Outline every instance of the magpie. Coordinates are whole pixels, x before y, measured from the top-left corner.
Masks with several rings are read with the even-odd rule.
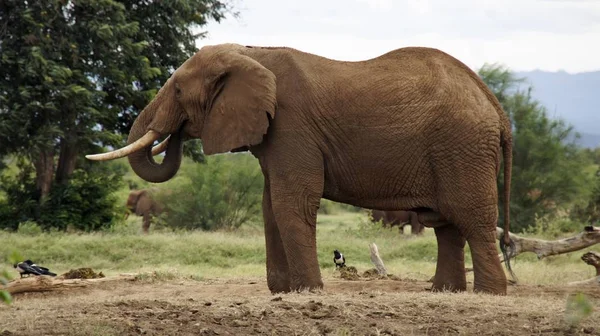
[[[36,275],[43,275],[56,276],[56,273],[50,272],[48,268],[37,265],[28,259],[22,262],[13,265],[16,270],[20,273],[20,277],[23,278],[24,275],[30,276],[31,274]]]
[[[336,268],[339,267],[345,267],[345,258],[343,254],[341,253],[336,249],[333,253],[334,253],[334,257],[333,260],[335,264]]]

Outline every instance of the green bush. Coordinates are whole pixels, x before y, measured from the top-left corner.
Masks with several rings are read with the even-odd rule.
[[[524,232],[536,235],[542,237],[553,238],[555,239],[576,232],[581,232],[586,224],[573,220],[566,211],[560,211],[555,214],[550,214],[542,216],[536,215],[534,220],[534,224],[528,227]]]
[[[36,222],[32,221],[27,221],[19,223],[17,231],[19,233],[31,236],[39,235],[43,232],[42,228]]]
[[[1,189],[5,192],[6,198],[0,202],[0,228],[12,230],[21,230],[36,231],[35,224],[45,230],[53,229],[64,230],[70,229],[88,231],[98,230],[110,227],[119,219],[117,199],[115,193],[122,185],[123,166],[106,164],[104,165],[91,165],[86,169],[76,169],[67,183],[63,184],[54,184],[47,199],[41,205],[32,173],[22,174],[16,178],[3,177]]]
[[[163,225],[176,229],[199,229],[203,230],[234,229],[249,221],[259,218],[262,212],[263,177],[257,160],[249,154],[243,153],[216,156],[208,158],[203,165],[194,164],[183,166],[177,179],[164,187],[168,191],[156,194],[157,199],[165,205],[166,210],[158,219],[158,224]]]

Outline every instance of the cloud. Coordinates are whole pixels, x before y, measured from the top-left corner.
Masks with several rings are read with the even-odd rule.
[[[408,0],[404,1],[380,0],[332,0],[328,1],[306,0],[300,2],[264,0],[246,2],[240,7],[241,19],[225,19],[221,24],[211,23],[206,29],[209,33],[208,39],[198,41],[198,45],[231,42],[243,44],[288,46],[331,58],[343,60],[359,60],[377,56],[393,49],[410,45],[428,46],[441,49],[460,59],[472,68],[477,68],[485,63],[500,62],[517,71],[539,69],[549,71],[564,70],[570,72],[600,70],[600,5],[600,1],[539,0],[510,0],[500,1],[478,0]]]

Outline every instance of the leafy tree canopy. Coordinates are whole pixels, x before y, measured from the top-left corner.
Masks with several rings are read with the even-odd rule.
[[[174,70],[194,52],[196,39],[203,37],[204,33],[193,33],[210,19],[220,21],[230,7],[222,0],[189,0],[167,1],[145,0],[50,0],[44,1],[22,0],[5,0],[0,3],[0,141],[0,158],[10,155],[25,158],[34,168],[35,181],[33,197],[42,203],[55,184],[67,184],[76,168],[85,169],[90,163],[83,159],[83,153],[100,151],[99,145],[122,146],[133,121]],[[187,142],[185,153],[198,161],[204,160],[199,142]]]
[[[531,96],[532,87],[528,87],[524,90],[520,88],[523,79],[515,77],[513,73],[503,66],[486,64],[479,71],[479,75],[495,94],[511,120],[513,131],[513,164],[511,188],[511,230],[520,231],[534,224],[536,215],[546,215],[588,201],[594,188],[594,175],[589,168],[591,164],[590,156],[572,141],[578,137],[571,126],[562,121],[548,118],[545,108]],[[503,187],[502,171],[498,180],[500,191]]]

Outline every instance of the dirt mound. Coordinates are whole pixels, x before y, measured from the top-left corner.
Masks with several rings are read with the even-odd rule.
[[[367,280],[382,279],[387,279],[391,280],[400,281],[401,278],[392,274],[388,274],[385,276],[379,274],[376,268],[365,270],[362,275],[358,275],[358,270],[352,266],[346,266],[348,267],[343,267],[339,269],[340,274],[340,278],[351,281],[357,281],[363,278]]]
[[[101,272],[97,273],[91,268],[79,268],[77,269],[73,269],[60,276],[64,278],[65,279],[88,279],[103,278],[106,276]]]
[[[352,266],[348,266],[350,267],[343,267],[339,269],[341,278],[346,280],[355,281],[360,279],[360,277],[356,268]]]

